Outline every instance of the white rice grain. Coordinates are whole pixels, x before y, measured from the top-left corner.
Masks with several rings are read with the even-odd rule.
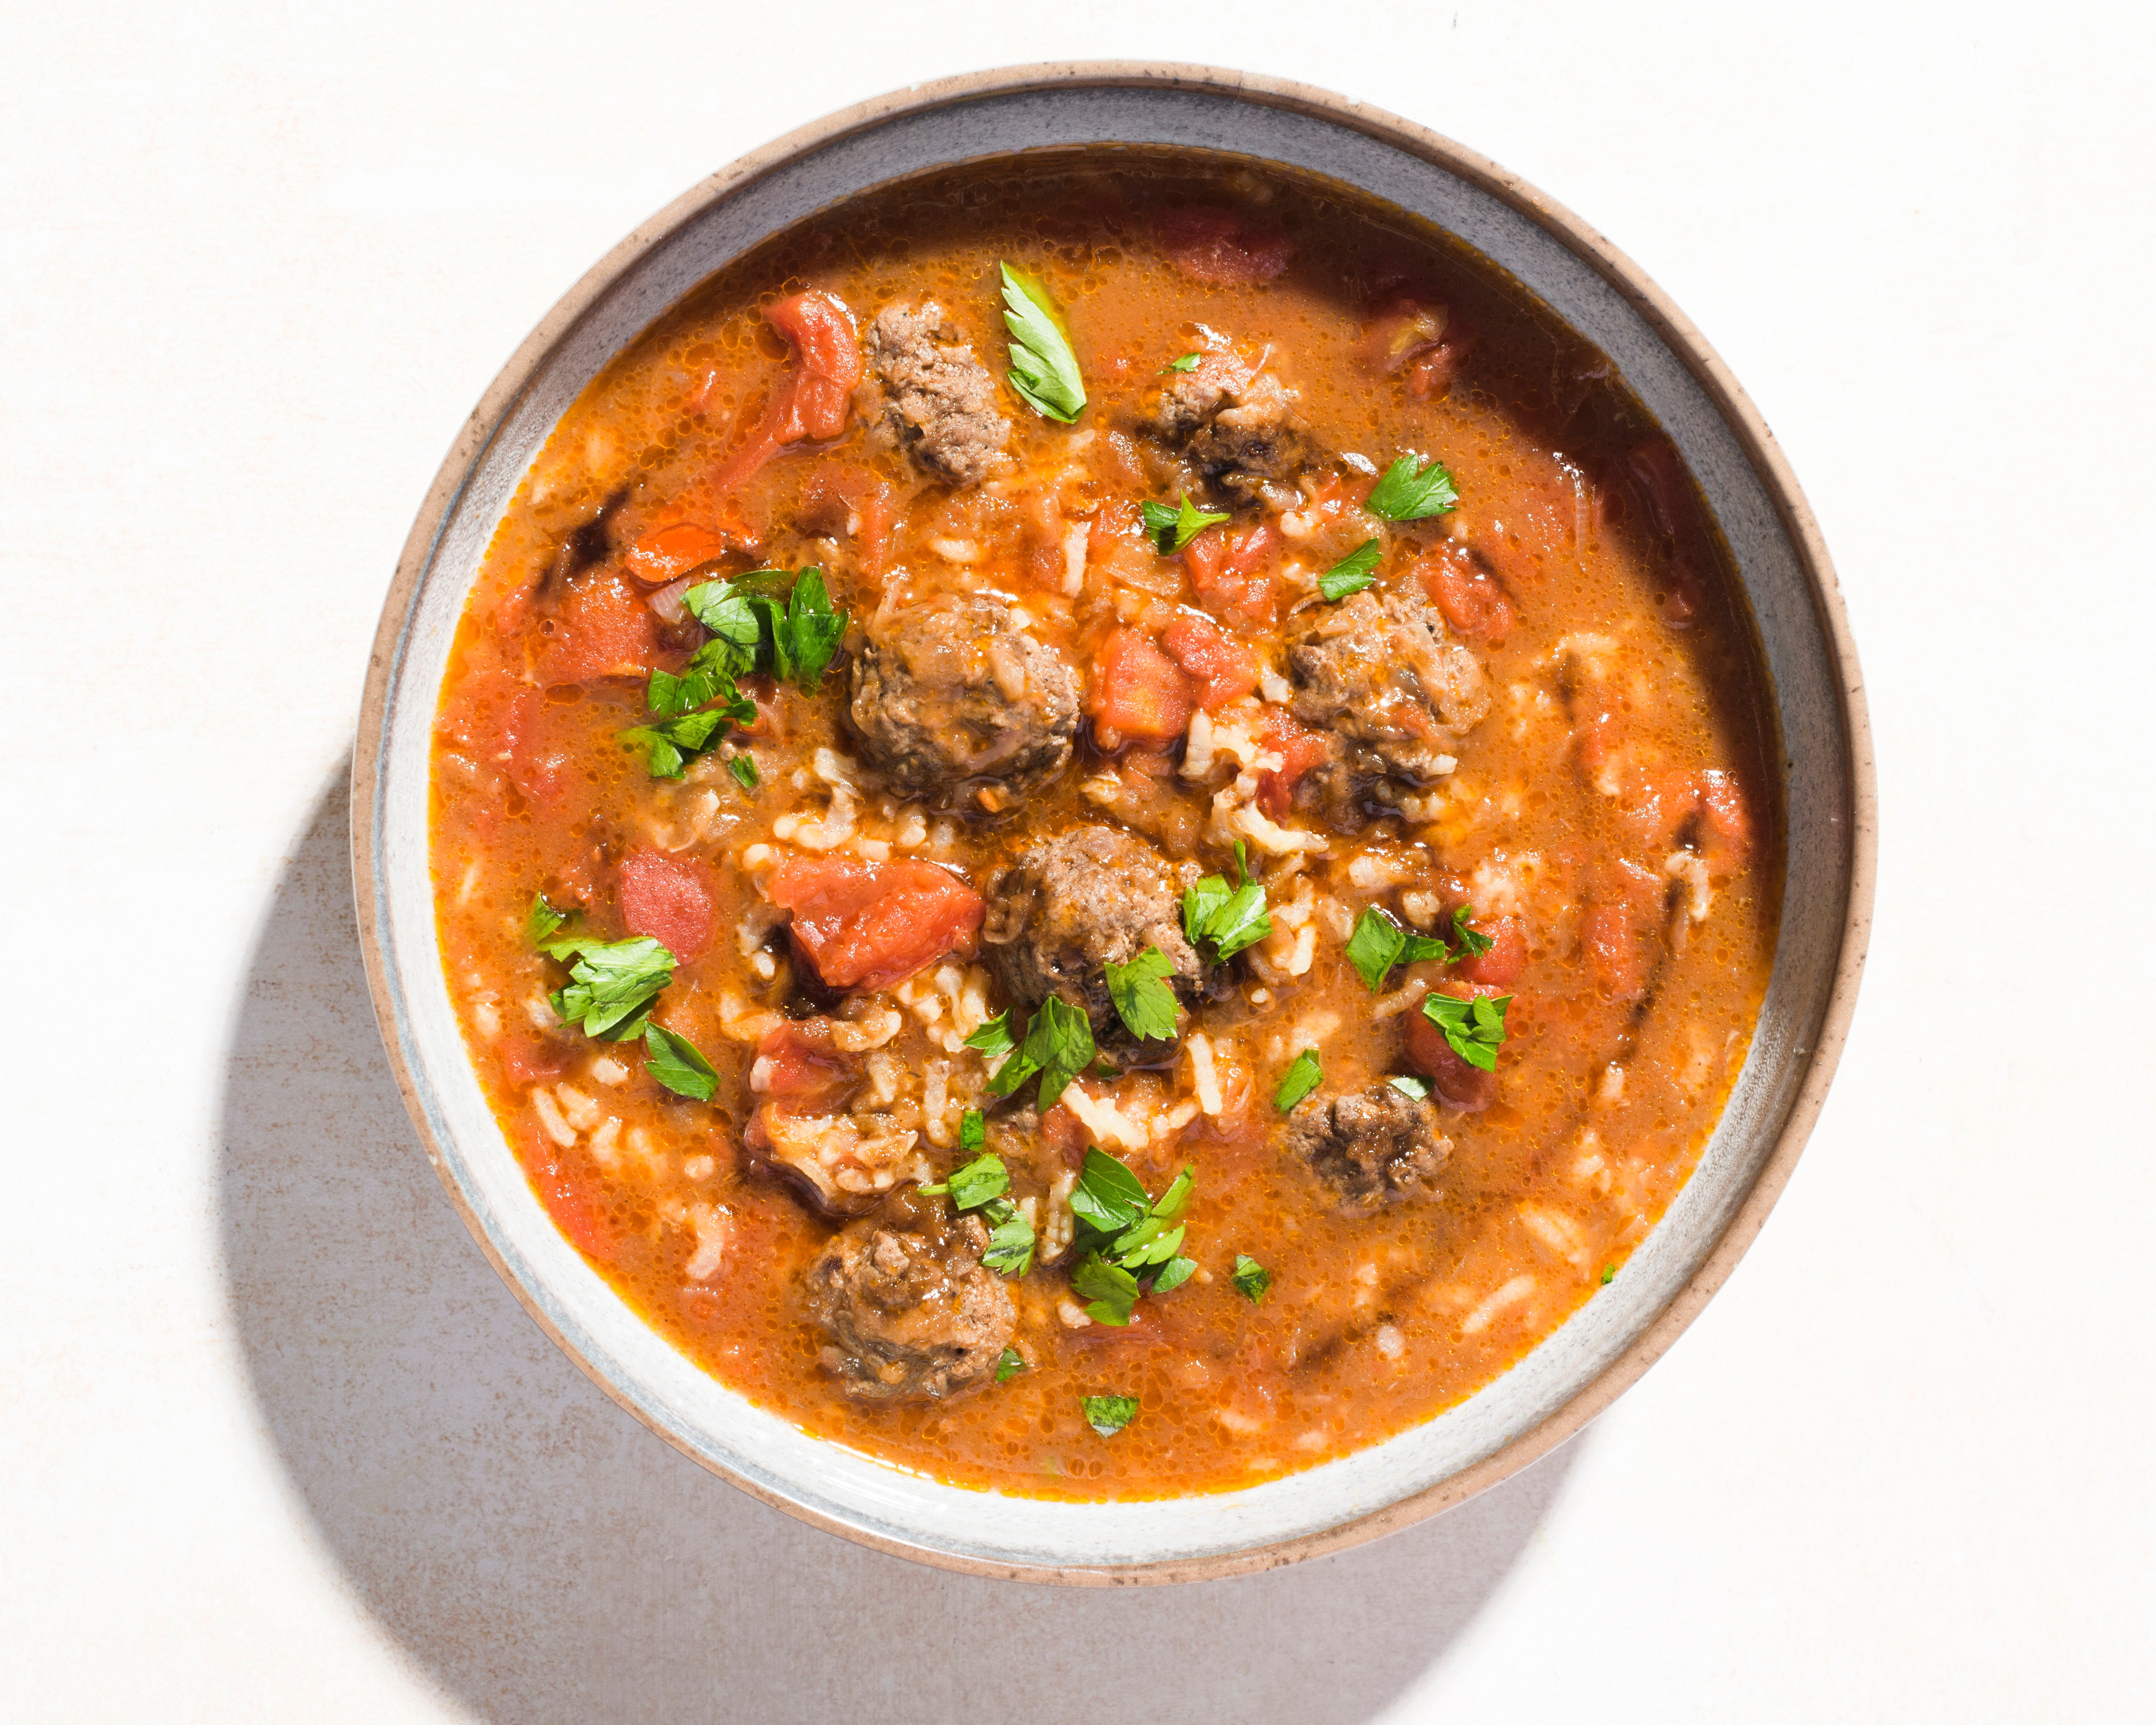
[[[1510,1280],[1483,1300],[1461,1323],[1462,1335],[1477,1334],[1488,1327],[1494,1319],[1508,1308],[1527,1299],[1534,1292],[1537,1284],[1534,1276],[1522,1274]]]
[[[533,1109],[546,1135],[557,1146],[566,1148],[573,1146],[578,1141],[578,1135],[563,1117],[553,1100],[545,1091],[535,1088],[530,1094]]]
[[[1210,1042],[1203,1033],[1193,1031],[1184,1044],[1190,1060],[1194,1091],[1201,1109],[1208,1116],[1217,1117],[1222,1112],[1223,1099]]]

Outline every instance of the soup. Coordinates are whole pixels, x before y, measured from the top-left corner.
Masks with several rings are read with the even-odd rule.
[[[463,618],[442,694],[434,765],[434,872],[446,973],[477,1070],[538,1198],[564,1235],[647,1322],[718,1379],[814,1434],[959,1484],[1068,1499],[1137,1498],[1240,1487],[1375,1443],[1471,1395],[1611,1281],[1687,1178],[1743,1063],[1776,933],[1780,845],[1768,690],[1727,556],[1677,456],[1599,355],[1445,237],[1327,183],[1204,158],[1121,151],[992,164],[876,191],[794,228],[705,284],[608,367],[563,417],[503,518]]]

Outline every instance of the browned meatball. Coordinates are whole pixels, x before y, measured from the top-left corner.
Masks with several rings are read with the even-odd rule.
[[[1450,757],[1489,708],[1491,698],[1480,661],[1448,634],[1440,614],[1418,597],[1396,593],[1380,598],[1366,591],[1323,611],[1315,629],[1288,652],[1292,713],[1305,724],[1331,732],[1340,745],[1334,759],[1314,771],[1311,780],[1332,821],[1348,827],[1361,824],[1366,803],[1387,779],[1424,787],[1451,771]]]
[[[1302,1159],[1332,1190],[1340,1209],[1351,1214],[1365,1212],[1399,1197],[1435,1194],[1435,1181],[1449,1157],[1451,1142],[1439,1131],[1437,1114],[1432,1106],[1385,1083],[1358,1094],[1315,1102],[1296,1111],[1282,1128],[1282,1142],[1291,1153]]]
[[[1183,933],[1179,891],[1165,860],[1146,841],[1112,828],[1091,824],[1034,840],[988,883],[988,912],[982,931],[984,957],[1010,996],[1033,1005],[1053,993],[1088,1014],[1097,1039],[1114,1033],[1119,1024],[1102,972],[1106,964],[1127,963],[1150,946],[1158,947],[1172,965],[1171,983],[1187,1004],[1203,995],[1215,978]]]
[[[929,475],[960,485],[977,483],[988,473],[1007,444],[1011,425],[998,409],[995,383],[989,372],[958,339],[959,333],[940,305],[931,300],[917,308],[896,304],[885,308],[867,332],[866,355],[883,393],[883,423],[889,434]]]
[[[979,1262],[989,1237],[978,1217],[954,1215],[945,1203],[906,1187],[886,1200],[878,1212],[841,1229],[809,1265],[805,1277],[807,1315],[829,1337],[820,1360],[854,1399],[879,1402],[943,1399],[988,1381],[1016,1324],[1015,1306],[1002,1281]]]
[[[1322,458],[1293,415],[1293,394],[1270,373],[1253,367],[1229,352],[1209,354],[1191,372],[1173,375],[1162,388],[1140,427],[1160,445],[1188,460],[1204,480],[1233,496],[1247,500],[1276,492],[1274,501],[1285,501],[1295,495],[1290,480]]]
[[[850,673],[850,714],[868,762],[895,789],[947,806],[998,811],[1053,778],[1070,760],[1079,717],[1079,678],[1062,655],[1014,626],[1009,606],[991,596],[966,595],[905,610],[874,633],[855,657]]]

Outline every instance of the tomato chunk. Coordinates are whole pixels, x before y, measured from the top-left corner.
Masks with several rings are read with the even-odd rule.
[[[1730,773],[1708,768],[1699,774],[1699,843],[1714,873],[1718,876],[1738,871],[1749,860],[1753,845],[1753,824],[1749,809],[1740,784]]]
[[[663,586],[724,555],[729,542],[722,536],[704,526],[685,521],[662,527],[644,536],[624,552],[623,562],[631,575],[648,586]]]
[[[1094,719],[1100,742],[1113,748],[1129,738],[1165,742],[1186,731],[1194,706],[1194,685],[1180,668],[1146,633],[1127,627],[1114,629],[1101,646],[1086,708]]]
[[[716,882],[707,865],[696,859],[653,850],[638,850],[624,856],[618,870],[617,892],[624,922],[631,933],[656,939],[684,963],[700,955],[709,946],[714,932]]]
[[[562,1234],[578,1250],[602,1262],[611,1261],[619,1248],[614,1229],[605,1206],[603,1188],[593,1170],[580,1162],[566,1162],[550,1141],[536,1132],[526,1134],[519,1155],[534,1191]]]
[[[1255,622],[1270,624],[1277,614],[1272,564],[1281,538],[1267,522],[1235,531],[1216,526],[1200,533],[1181,552],[1194,591],[1208,608],[1236,613]]]
[[[723,494],[752,475],[783,448],[808,439],[826,440],[838,437],[845,430],[852,392],[860,382],[864,371],[854,316],[842,301],[828,292],[812,290],[778,302],[766,310],[766,319],[793,350],[794,364],[776,386],[758,427],[715,475],[715,487]]]
[[[1469,927],[1489,937],[1492,943],[1486,952],[1463,958],[1453,968],[1455,974],[1470,982],[1502,988],[1514,984],[1524,969],[1527,956],[1523,923],[1517,916],[1504,916],[1486,926],[1471,917]]]
[[[541,681],[550,685],[582,683],[608,676],[646,675],[661,649],[657,616],[623,578],[608,569],[588,573],[563,599],[552,633],[540,655],[538,668]]]
[[[1446,547],[1417,562],[1413,570],[1450,626],[1461,635],[1500,643],[1517,622],[1513,609],[1502,587],[1465,547]]]
[[[480,763],[500,768],[518,791],[535,801],[551,802],[565,788],[570,776],[570,752],[549,742],[545,727],[545,702],[538,689],[501,673],[471,678],[445,706],[439,722],[441,731]]]
[[[1292,254],[1292,244],[1283,232],[1237,212],[1214,206],[1195,206],[1168,212],[1159,218],[1157,230],[1163,249],[1176,269],[1192,279],[1211,285],[1245,285],[1270,281],[1283,273]]]
[[[1164,633],[1163,642],[1168,653],[1197,685],[1196,697],[1199,706],[1209,712],[1254,691],[1259,680],[1260,664],[1254,652],[1206,619],[1184,613],[1175,619]]]
[[[764,1035],[759,1041],[750,1078],[751,1091],[771,1101],[803,1113],[825,1112],[842,1103],[860,1082],[859,1061],[839,1050],[832,1040],[832,1020],[820,1017],[803,1022],[788,1021]]]
[[[970,947],[985,917],[983,899],[946,870],[915,860],[870,864],[844,857],[789,857],[773,874],[768,891],[773,902],[793,912],[792,932],[795,940],[827,987],[887,988],[944,956]]]
[[[1405,1014],[1405,1049],[1409,1062],[1430,1079],[1436,1098],[1460,1112],[1477,1112],[1487,1108],[1496,1099],[1499,1086],[1497,1072],[1476,1067],[1455,1053],[1437,1026],[1419,1008]],[[1505,992],[1500,987],[1470,983],[1448,985],[1437,991],[1455,999],[1493,998]],[[1507,1009],[1508,1025],[1512,1009]]]
[[[1591,978],[1605,997],[1620,1002],[1636,1001],[1645,994],[1650,973],[1649,940],[1657,932],[1664,890],[1662,880],[1640,865],[1622,860],[1604,873],[1581,921],[1581,938]]]
[[[1257,798],[1260,809],[1271,819],[1279,820],[1287,813],[1298,783],[1304,775],[1331,757],[1334,746],[1329,733],[1306,729],[1290,715],[1277,708],[1268,708],[1260,737],[1265,753],[1280,755],[1282,764],[1276,769],[1267,769],[1260,774]]]

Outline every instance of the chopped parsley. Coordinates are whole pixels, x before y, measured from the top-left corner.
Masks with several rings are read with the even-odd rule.
[[[1087,402],[1075,353],[1040,281],[1005,263],[1000,265],[1004,323],[1010,338],[1008,381],[1014,392],[1043,417],[1061,424],[1074,424]]]
[[[1616,1274],[1616,1266],[1613,1264],[1605,1266],[1600,1278],[1601,1286],[1608,1286],[1613,1281]]]
[[[1370,512],[1389,521],[1403,521],[1430,517],[1448,512],[1456,506],[1458,497],[1451,474],[1434,458],[1419,468],[1414,454],[1404,454],[1393,465],[1370,494],[1365,506]]]
[[[1494,943],[1493,937],[1480,933],[1468,926],[1469,919],[1473,914],[1472,906],[1464,904],[1455,908],[1452,919],[1453,937],[1466,957],[1480,956],[1488,952]]]
[[[1495,1070],[1496,1051],[1506,1040],[1505,1014],[1512,998],[1460,999],[1434,993],[1425,997],[1421,1008],[1424,1016],[1440,1030],[1449,1048],[1465,1062],[1486,1071]]]
[[[1425,937],[1404,929],[1384,910],[1373,906],[1366,907],[1358,918],[1346,947],[1346,955],[1373,993],[1381,990],[1387,975],[1395,965],[1432,959],[1446,960],[1452,957],[1451,948],[1443,938]]]
[[[645,936],[609,943],[572,937],[549,940],[542,949],[571,963],[568,984],[547,997],[555,1012],[566,1023],[579,1024],[588,1036],[624,1041],[643,1034],[655,998],[672,981],[675,956],[658,941]]]
[[[1201,362],[1202,357],[1200,353],[1194,352],[1185,353],[1171,361],[1161,369],[1163,374],[1170,372],[1187,373],[1194,370]]]
[[[1236,860],[1240,885],[1231,890],[1223,875],[1205,876],[1184,891],[1181,906],[1185,936],[1203,952],[1209,947],[1214,960],[1222,961],[1270,935],[1272,927],[1263,886],[1248,877],[1243,845],[1238,840]]]
[[[682,595],[684,605],[713,634],[687,668],[732,678],[757,671],[792,682],[814,693],[847,626],[847,614],[833,607],[821,571],[810,566],[796,571],[783,599],[778,593],[789,572],[767,567],[689,588]]]
[[[1081,1401],[1085,1420],[1095,1432],[1103,1437],[1112,1436],[1129,1425],[1139,1412],[1139,1403],[1136,1397],[1116,1395],[1084,1397]]]
[[[1036,1240],[1034,1230],[1009,1197],[1010,1181],[1008,1168],[999,1156],[987,1153],[952,1171],[942,1182],[921,1185],[918,1190],[926,1194],[948,1196],[954,1211],[979,1211],[990,1229],[989,1242],[980,1260],[987,1268],[1008,1276],[1022,1277],[1030,1270]],[[981,1117],[976,1111],[967,1111],[966,1120],[978,1123]]]
[[[1273,1099],[1276,1110],[1283,1113],[1290,1111],[1317,1088],[1322,1079],[1320,1059],[1317,1049],[1306,1048],[1300,1053],[1284,1074]]]
[[[1155,946],[1149,946],[1127,963],[1108,963],[1105,967],[1106,983],[1116,1013],[1132,1034],[1142,1040],[1172,1040],[1175,1036],[1178,1002],[1173,990],[1166,979],[1173,974],[1173,963]]]
[[[568,920],[570,913],[555,909],[542,893],[535,895],[526,921],[525,931],[527,943],[545,951],[545,942]]]
[[[1181,552],[1205,528],[1229,520],[1229,514],[1197,510],[1186,494],[1182,494],[1178,508],[1172,510],[1163,505],[1148,501],[1139,505],[1145,531],[1160,555],[1165,556]]]
[[[963,1039],[963,1045],[978,1050],[989,1058],[995,1059],[1011,1052],[1015,1045],[1009,1026],[1009,1009],[983,1022],[976,1029]]]
[[[1149,1199],[1141,1182],[1125,1165],[1096,1149],[1088,1149],[1070,1205],[1081,1227],[1076,1244],[1085,1255],[1070,1278],[1074,1293],[1088,1301],[1087,1313],[1099,1322],[1118,1327],[1127,1324],[1145,1277],[1156,1294],[1173,1291],[1195,1272],[1195,1261],[1179,1255],[1186,1230],[1180,1219],[1194,1187],[1193,1170],[1187,1166],[1156,1200]]]
[[[1273,1281],[1272,1273],[1254,1258],[1245,1254],[1239,1254],[1236,1257],[1231,1279],[1235,1286],[1254,1305],[1260,1303]]]
[[[1426,1100],[1430,1093],[1431,1086],[1427,1080],[1417,1075],[1395,1075],[1388,1081],[1391,1087],[1414,1100]]]
[[[753,794],[760,783],[758,769],[752,757],[746,753],[733,756],[726,763],[728,770],[746,794]]]
[[[1373,537],[1363,542],[1321,575],[1319,581],[1320,592],[1327,602],[1336,602],[1371,585],[1382,554],[1382,542]]]
[[[1027,1362],[1015,1348],[1006,1346],[999,1357],[995,1374],[995,1381],[1000,1384],[1029,1368]]]
[[[716,1090],[717,1076],[715,1070],[692,1042],[654,1022],[646,1021],[643,1033],[647,1052],[645,1069],[657,1082],[672,1092],[701,1101],[710,1101]]]
[[[987,1088],[996,1096],[1010,1096],[1037,1073],[1040,1077],[1037,1106],[1044,1111],[1055,1105],[1069,1081],[1093,1062],[1096,1050],[1086,1014],[1052,993],[1042,1001],[1028,1025],[1024,1039],[990,1077]],[[977,1036],[990,1028],[985,1024]],[[1002,1040],[1009,1042],[1007,1029]]]
[[[984,1117],[980,1110],[967,1109],[962,1114],[959,1137],[961,1150],[970,1154],[980,1153],[985,1146]]]

